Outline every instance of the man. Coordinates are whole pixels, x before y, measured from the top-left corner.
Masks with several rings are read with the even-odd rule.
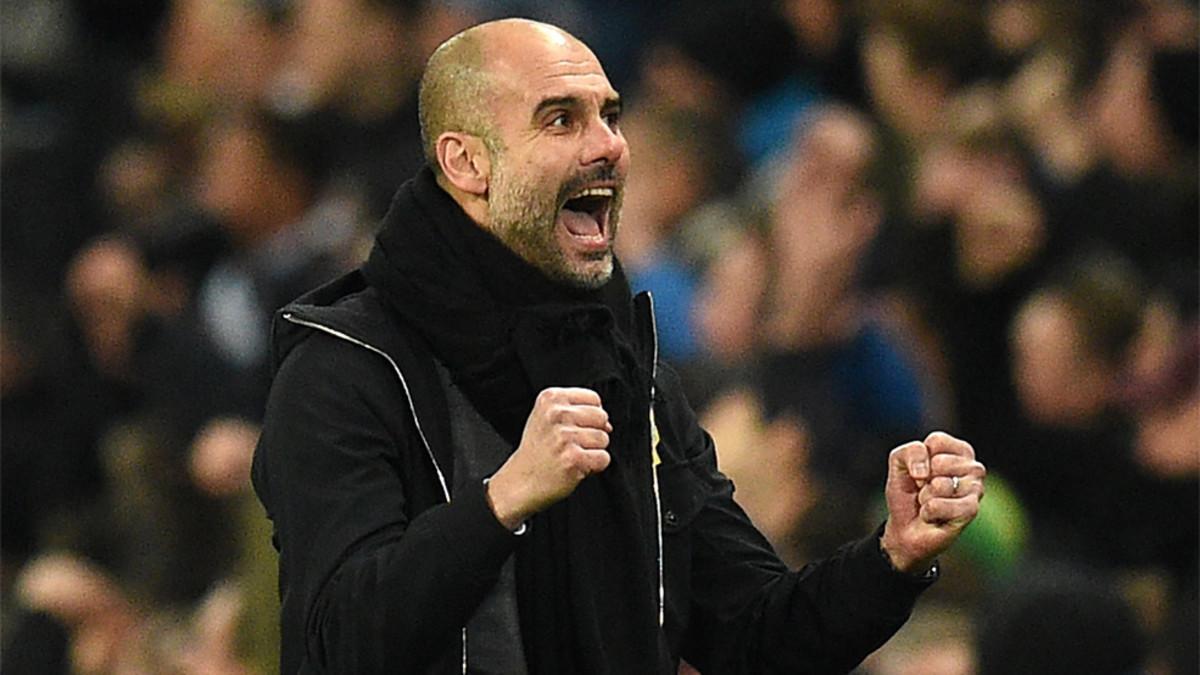
[[[275,524],[282,592],[283,673],[674,673],[682,657],[706,673],[847,671],[886,640],[906,619],[918,594],[937,575],[931,564],[977,513],[984,472],[969,445],[940,432],[892,451],[887,489],[890,518],[876,534],[798,572],[788,571],[732,499],[732,486],[716,469],[714,448],[680,394],[677,376],[657,362],[649,297],[632,298],[612,254],[629,154],[619,127],[620,101],[595,57],[581,42],[557,28],[525,20],[502,20],[471,28],[448,40],[430,57],[419,96],[428,168],[400,189],[365,267],[285,307],[276,325],[277,372],[254,468],[254,484]]]

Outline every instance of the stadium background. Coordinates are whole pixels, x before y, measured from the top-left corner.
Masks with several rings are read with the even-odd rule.
[[[563,25],[594,48],[626,103],[621,123],[634,153],[618,251],[635,287],[654,291],[665,357],[678,367],[745,507],[787,560],[798,565],[877,524],[887,450],[939,427],[971,440],[991,472],[982,516],[944,560],[945,574],[902,633],[859,669],[869,674],[1197,673],[1197,479],[1200,475],[1197,183],[1197,3],[1184,0],[781,0],[777,2],[388,0],[7,0],[1,9],[0,412],[2,663],[5,673],[272,673],[275,595],[268,525],[248,486],[248,467],[266,389],[269,316],[282,302],[361,261],[394,189],[421,165],[414,93],[422,62],[441,40],[478,20],[513,14]]]

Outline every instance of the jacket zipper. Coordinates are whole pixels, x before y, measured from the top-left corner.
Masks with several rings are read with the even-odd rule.
[[[364,348],[382,357],[389,363],[400,382],[418,435],[434,469],[447,504],[451,501],[451,494],[448,485],[420,423],[406,379],[395,360],[383,350],[357,338],[328,326],[295,316],[292,312],[283,313],[282,318],[292,323],[314,329]],[[462,629],[462,674],[467,675],[467,634],[465,625]],[[660,559],[660,585],[661,583],[661,557]]]
[[[658,626],[663,629],[665,621],[665,590],[663,564],[663,533],[661,500],[658,476],[658,468],[652,460],[651,468],[657,525],[657,566],[658,588]],[[650,391],[650,420],[652,425],[656,425],[654,418],[654,407],[655,403],[658,353],[658,340],[653,298],[652,294],[647,290],[647,298],[649,302],[649,309],[653,350],[652,355]],[[652,458],[658,449],[651,447]],[[655,434],[651,434],[651,443],[653,447]]]

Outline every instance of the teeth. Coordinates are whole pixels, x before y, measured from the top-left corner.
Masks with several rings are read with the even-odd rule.
[[[586,197],[613,197],[613,189],[608,187],[597,187],[583,190],[571,197],[572,199],[576,199]]]

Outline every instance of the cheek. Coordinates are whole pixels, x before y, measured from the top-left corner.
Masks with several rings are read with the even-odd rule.
[[[510,165],[505,165],[503,172],[503,184],[519,193],[525,198],[545,192],[551,191],[556,192],[564,179],[563,174],[533,157],[519,159]]]
[[[624,149],[617,162],[617,171],[623,181],[629,174],[631,166],[631,152],[627,143],[626,142]]]

